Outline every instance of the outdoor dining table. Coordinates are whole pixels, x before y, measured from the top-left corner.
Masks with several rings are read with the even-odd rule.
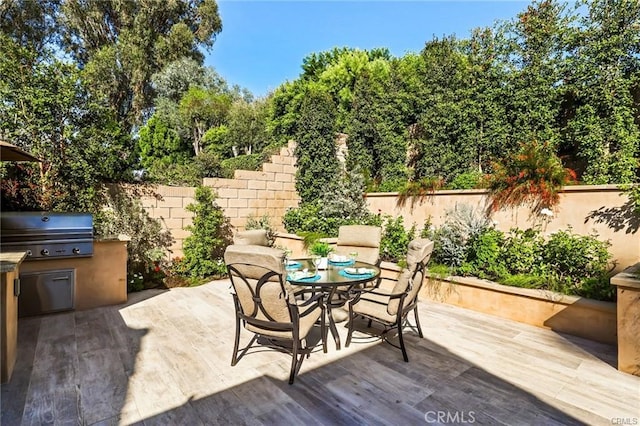
[[[312,277],[295,279],[292,274],[288,274],[287,278],[290,283],[295,285],[315,288],[324,293],[326,302],[329,326],[336,345],[336,349],[340,350],[340,340],[335,321],[332,309],[342,307],[346,302],[346,300],[339,300],[335,297],[339,289],[341,292],[353,289],[356,285],[374,281],[379,277],[381,272],[380,268],[374,265],[360,261],[335,263],[329,262],[327,268],[317,270],[312,259],[308,258],[296,259],[290,261],[297,263],[296,270],[301,270],[316,271],[316,275]],[[365,268],[373,272],[367,274],[350,274],[346,273],[345,268]]]

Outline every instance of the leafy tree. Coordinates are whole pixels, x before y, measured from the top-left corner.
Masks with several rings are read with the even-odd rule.
[[[0,5],[0,31],[20,46],[26,48],[35,53],[35,57],[45,55],[50,45],[56,43],[58,37],[55,19],[60,6],[61,0],[4,0]]]
[[[0,74],[3,78],[0,87],[0,127],[4,137],[42,158],[44,162],[38,165],[26,164],[6,165],[3,180],[3,208],[21,209],[30,208],[50,210],[94,211],[100,199],[100,183],[107,181],[116,181],[130,178],[130,169],[135,159],[131,151],[131,143],[128,133],[122,131],[110,109],[91,94],[84,83],[84,74],[73,65],[49,58],[45,62],[37,57],[40,53],[18,45],[6,35],[0,35]],[[21,200],[30,200],[27,205],[15,204],[11,193],[22,193]],[[19,177],[28,177],[28,181],[19,181]]]
[[[201,152],[203,147],[203,137],[208,128],[219,126],[225,122],[231,103],[231,99],[228,95],[212,90],[208,90],[193,86],[183,95],[179,103],[178,111],[183,127],[190,130],[191,134],[191,139],[194,153],[197,157]]]
[[[198,47],[211,47],[222,26],[215,0],[197,0],[186,2],[143,1],[139,0],[125,1],[86,1],[71,0],[62,3],[58,20],[64,48],[81,67],[87,70],[88,80],[93,91],[109,99],[109,103],[118,116],[118,120],[128,131],[134,124],[142,122],[144,112],[152,106],[153,94],[150,77],[169,63],[180,58],[189,57],[203,61]]]
[[[565,5],[553,0],[533,1],[505,30],[510,56],[509,66],[511,71],[507,76],[506,83],[507,119],[512,127],[512,135],[518,139],[511,142],[513,149],[520,142],[536,139],[550,141],[554,146],[558,145],[558,123],[564,88],[561,83],[565,68],[568,25],[573,21],[573,17],[564,13]]]
[[[190,87],[195,86],[206,89],[214,90],[218,92],[229,92],[227,82],[211,67],[205,67],[193,59],[188,57],[183,57],[166,65],[163,69],[152,75],[152,81],[157,97],[167,99],[175,103],[179,102],[183,95],[188,91]]]
[[[568,114],[571,118],[566,127],[568,144],[576,149],[577,158],[584,162],[583,181],[591,184],[614,183],[626,183],[637,181],[639,166],[636,159],[640,157],[639,103],[640,61],[640,3],[633,1],[621,0],[613,1],[598,0],[591,2],[580,1],[588,12],[580,18],[582,23],[573,38],[570,74],[572,107]]]
[[[468,170],[470,165],[476,162],[476,151],[474,142],[472,122],[469,118],[465,103],[467,102],[471,78],[466,55],[460,51],[460,42],[453,37],[441,40],[435,39],[426,44],[422,52],[422,57],[425,64],[423,68],[424,74],[420,76],[424,82],[423,96],[428,107],[421,111],[413,135],[415,139],[410,164],[414,169],[414,180],[424,177],[440,177],[449,182],[459,171]]]
[[[226,136],[226,141],[223,152],[223,156],[258,153],[267,146],[266,120],[268,112],[266,101],[262,100],[257,100],[251,103],[241,100],[237,100],[231,106],[228,117],[228,132]]]
[[[354,99],[350,115],[349,125],[347,129],[349,136],[347,140],[348,152],[347,167],[351,169],[358,168],[365,171],[370,182],[385,190],[393,190],[406,181],[407,175],[405,164],[407,147],[405,140],[402,121],[393,102],[394,98],[394,90],[388,77],[381,81],[369,76],[365,73],[357,81],[354,94]]]
[[[300,195],[302,203],[308,203],[320,199],[325,189],[337,175],[338,169],[338,161],[336,155],[335,132],[334,122],[335,106],[329,94],[322,88],[315,85],[310,85],[302,102],[296,140],[297,144],[295,151],[297,159],[296,189]]]
[[[140,130],[139,135],[138,144],[140,152],[140,162],[143,167],[148,169],[152,167],[155,162],[158,161],[167,165],[174,163],[183,163],[190,155],[190,150],[182,144],[178,133],[173,129],[158,116],[154,115],[149,120]]]

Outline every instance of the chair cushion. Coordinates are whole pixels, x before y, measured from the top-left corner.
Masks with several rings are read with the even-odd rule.
[[[344,225],[339,228],[339,233],[336,248],[337,253],[346,255],[354,251],[358,253],[357,259],[371,264],[377,264],[379,259],[379,250],[381,238],[381,228],[375,226],[361,225]]]
[[[379,319],[389,323],[394,323],[396,320],[396,316],[388,313],[387,306],[389,303],[389,291],[381,288],[376,289],[376,293],[387,293],[385,294],[364,293],[358,301],[359,302],[353,304],[353,311],[356,313]]]
[[[318,304],[316,309],[312,311],[308,314],[300,318],[299,327],[299,339],[305,339],[311,329],[322,313],[322,310]],[[247,322],[245,328],[250,331],[266,336],[284,339],[292,339],[293,336],[292,332],[275,331],[263,329]]]
[[[269,242],[267,236],[267,231],[263,229],[255,229],[249,230],[239,231],[235,234],[233,240],[234,244],[239,245],[250,245],[269,246]]]
[[[273,272],[277,274],[270,277],[267,282],[261,287],[259,296],[268,315],[278,322],[291,322],[288,303],[296,301],[293,292],[289,283],[282,278],[285,274],[284,259],[284,251],[268,247],[253,245],[229,245],[226,250],[224,256],[226,265],[235,267],[240,275],[231,274],[232,283],[244,314],[250,316],[255,315],[258,320],[269,320],[263,312],[255,312],[256,304],[253,299],[253,294],[257,293],[257,283],[266,273]]]
[[[434,242],[427,239],[418,238],[411,241],[408,246],[407,257],[407,265],[398,278],[398,280],[392,291],[393,295],[408,291],[409,284],[416,269],[419,263],[426,264],[430,257],[434,246]],[[408,295],[405,299],[404,305],[412,303],[421,287],[424,279],[424,273],[418,273],[413,279],[412,285]],[[399,308],[399,299],[390,301],[387,312],[391,315],[395,315]]]
[[[381,228],[375,226],[361,225],[344,225],[339,228],[337,246],[345,246],[366,247],[379,248],[381,239]]]
[[[270,270],[282,275],[286,274],[284,262],[285,254],[283,250],[257,245],[229,245],[225,251],[224,258],[226,265],[232,265],[242,273],[247,278],[259,279],[265,274],[266,270]]]

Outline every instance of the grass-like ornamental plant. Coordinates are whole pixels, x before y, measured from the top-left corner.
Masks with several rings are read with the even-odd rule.
[[[312,255],[316,255],[322,257],[327,257],[329,253],[333,251],[333,249],[328,243],[319,241],[317,241],[311,245],[309,249],[309,251]]]
[[[502,162],[493,164],[494,173],[488,176],[486,184],[491,198],[489,209],[494,212],[504,208],[514,208],[524,205],[529,205],[533,211],[538,212],[545,208],[551,208],[557,205],[559,201],[559,190],[568,183],[577,179],[574,171],[563,166],[561,161],[547,141],[541,144],[535,141],[521,145],[521,149],[517,154],[506,157]]]

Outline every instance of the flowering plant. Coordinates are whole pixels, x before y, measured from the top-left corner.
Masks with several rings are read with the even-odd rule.
[[[497,163],[493,165],[494,173],[486,178],[491,200],[489,207],[490,211],[496,211],[506,207],[514,208],[523,205],[530,205],[534,211],[540,212],[545,211],[545,216],[549,217],[548,213],[552,213],[550,209],[559,203],[559,191],[563,186],[577,179],[574,171],[568,168],[564,168],[560,159],[553,151],[549,143],[541,144],[535,141],[530,143],[521,145],[521,149],[516,155],[508,156],[503,163]]]
[[[143,289],[144,289],[144,278],[142,273],[140,272],[136,272],[132,274],[131,274],[128,279],[128,291],[130,292],[135,291],[139,291]]]

